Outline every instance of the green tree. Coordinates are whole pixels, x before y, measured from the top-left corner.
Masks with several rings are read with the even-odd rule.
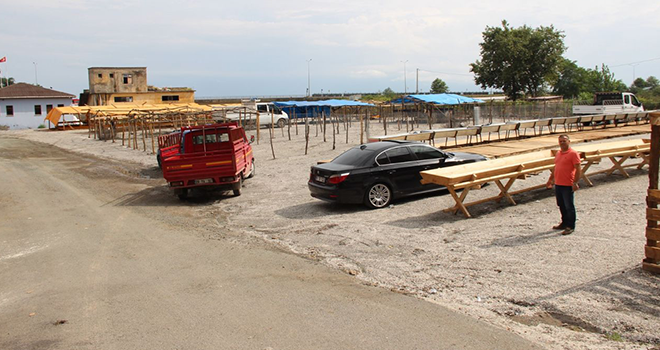
[[[649,76],[646,81],[647,87],[651,88],[649,89],[654,89],[659,86],[660,86],[660,80],[659,80],[654,76]]]
[[[646,88],[648,87],[647,82],[641,77],[634,80],[630,87],[630,91],[636,94],[637,94],[642,91]]]
[[[384,90],[383,90],[382,94],[388,98],[393,98],[397,96],[397,94],[389,87]]]
[[[562,60],[562,55],[566,48],[563,41],[565,36],[562,31],[556,30],[553,26],[547,27],[542,26],[534,29],[526,26],[512,29],[504,19],[501,27],[487,27],[483,34],[483,41],[480,45],[480,53],[481,59],[471,64],[471,70],[475,75],[475,82],[483,88],[491,87],[502,89],[508,97],[515,100],[524,92],[536,96],[541,92],[545,84],[557,79],[559,65]]]
[[[593,69],[588,69],[587,91],[594,93],[597,92],[612,92],[616,91],[620,92],[629,90],[628,88],[622,81],[615,78],[613,73],[611,73],[608,66],[603,63],[600,68],[597,66]]]
[[[560,64],[557,78],[553,85],[553,93],[561,95],[566,98],[571,98],[579,96],[582,93],[586,91],[589,74],[587,70],[579,66],[573,61],[564,58]]]
[[[15,82],[14,78],[10,77],[9,78],[5,77],[3,77],[0,83],[0,87],[4,87],[6,86],[13,85]]]
[[[449,89],[447,85],[444,81],[439,78],[437,78],[432,82],[430,92],[434,94],[446,93]]]

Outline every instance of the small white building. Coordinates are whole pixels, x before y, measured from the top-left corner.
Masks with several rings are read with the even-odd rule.
[[[71,106],[74,95],[49,89],[34,85],[25,83],[17,83],[0,89],[0,126],[7,126],[13,129],[38,128],[41,124],[45,127],[50,127],[44,119],[50,110],[55,107]]]

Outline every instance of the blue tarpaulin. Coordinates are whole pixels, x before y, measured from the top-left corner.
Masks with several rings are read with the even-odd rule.
[[[375,106],[372,104],[349,100],[345,100],[329,99],[331,100],[309,101],[290,101],[278,102],[280,101],[272,102],[276,105],[280,107],[290,107],[294,106],[299,107],[315,106],[332,107],[355,106]]]
[[[484,103],[484,101],[477,99],[455,94],[448,94],[444,93],[440,94],[409,95],[404,97],[404,103],[413,103],[418,102],[431,103],[441,105],[457,105],[469,103]],[[393,103],[402,103],[400,99],[390,101]]]
[[[374,106],[374,105],[366,103],[348,100],[344,100],[330,99],[332,100],[308,101],[278,101],[272,102],[289,115],[290,118],[316,117],[324,113],[329,116],[331,112],[331,108],[334,108],[346,106]]]

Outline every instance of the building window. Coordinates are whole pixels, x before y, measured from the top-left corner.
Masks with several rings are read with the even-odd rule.
[[[12,105],[8,105],[7,104],[6,109],[7,116],[13,116],[14,114],[13,107]]]
[[[35,105],[34,107],[34,111],[35,115],[41,115],[42,113],[42,106],[40,105]]]
[[[46,107],[46,112],[49,113],[50,113],[51,109],[52,111],[53,105],[51,104],[47,104]]]
[[[123,74],[123,83],[126,84],[132,84],[132,75],[130,74]]]
[[[162,101],[179,101],[179,96],[177,95],[164,95],[161,97]]]
[[[98,76],[98,78],[102,78],[102,73],[99,73]]]
[[[110,73],[109,76],[110,78],[114,78],[114,74],[112,73]]]
[[[118,96],[114,97],[114,102],[133,102],[133,97],[131,96]]]
[[[58,107],[64,107],[64,104],[58,104]]]

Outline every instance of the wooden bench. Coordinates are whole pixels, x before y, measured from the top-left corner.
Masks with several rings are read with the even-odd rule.
[[[423,184],[435,184],[446,187],[455,201],[455,205],[443,211],[456,213],[460,210],[466,218],[472,217],[466,207],[492,201],[499,201],[503,198],[513,205],[517,205],[511,196],[520,193],[546,187],[545,183],[517,190],[511,191],[512,186],[516,180],[525,179],[530,175],[539,174],[545,170],[554,171],[554,156],[558,150],[545,150],[540,151],[457,166],[424,171],[420,172]],[[626,177],[630,177],[624,168],[635,166],[640,168],[648,163],[649,143],[639,139],[575,146],[575,150],[579,152],[584,164],[581,179],[585,181],[589,186],[593,186],[589,176],[602,173],[610,175],[617,171]],[[472,189],[479,189],[487,182],[494,182],[501,191],[495,196],[467,203],[464,201]],[[609,169],[588,173],[589,167],[606,157],[612,161],[613,166]],[[636,155],[642,158],[641,162],[624,165],[625,161]],[[460,196],[456,193],[463,190]]]
[[[480,134],[482,135],[482,141],[483,139],[483,134],[487,132],[488,134],[488,141],[490,141],[491,133],[497,133],[498,137],[498,140],[500,140],[500,128],[505,124],[503,123],[498,123],[496,124],[490,124],[481,126],[481,130]]]
[[[433,137],[432,144],[435,145],[435,139],[438,138],[445,138],[445,147],[447,147],[449,137],[450,138],[454,138],[456,137],[457,129],[436,129],[438,130],[433,130],[434,134]]]
[[[582,179],[590,186],[594,186],[588,176],[603,173],[610,175],[618,171],[625,177],[629,179],[629,175],[624,169],[628,167],[636,167],[639,169],[648,164],[648,154],[650,151],[650,144],[647,140],[636,139],[632,140],[618,141],[604,143],[590,144],[582,144],[573,148],[580,153],[582,159],[585,163],[582,168]],[[588,173],[591,166],[600,162],[604,158],[609,159],[613,164],[611,168]],[[623,165],[622,164],[632,157],[638,157],[642,160],[637,163]]]
[[[446,187],[456,202],[454,206],[444,210],[455,213],[461,211],[467,218],[472,217],[466,207],[494,200],[498,201],[505,197],[512,205],[516,204],[511,196],[518,193],[535,189],[541,187],[537,186],[523,190],[510,191],[512,185],[518,179],[523,179],[530,175],[554,168],[554,158],[550,150],[530,153],[452,167],[442,168],[420,172],[423,184],[433,183]],[[469,203],[465,203],[465,199],[471,189],[479,189],[484,183],[494,182],[500,190],[499,195]],[[463,190],[460,196],[456,192],[461,189]]]

